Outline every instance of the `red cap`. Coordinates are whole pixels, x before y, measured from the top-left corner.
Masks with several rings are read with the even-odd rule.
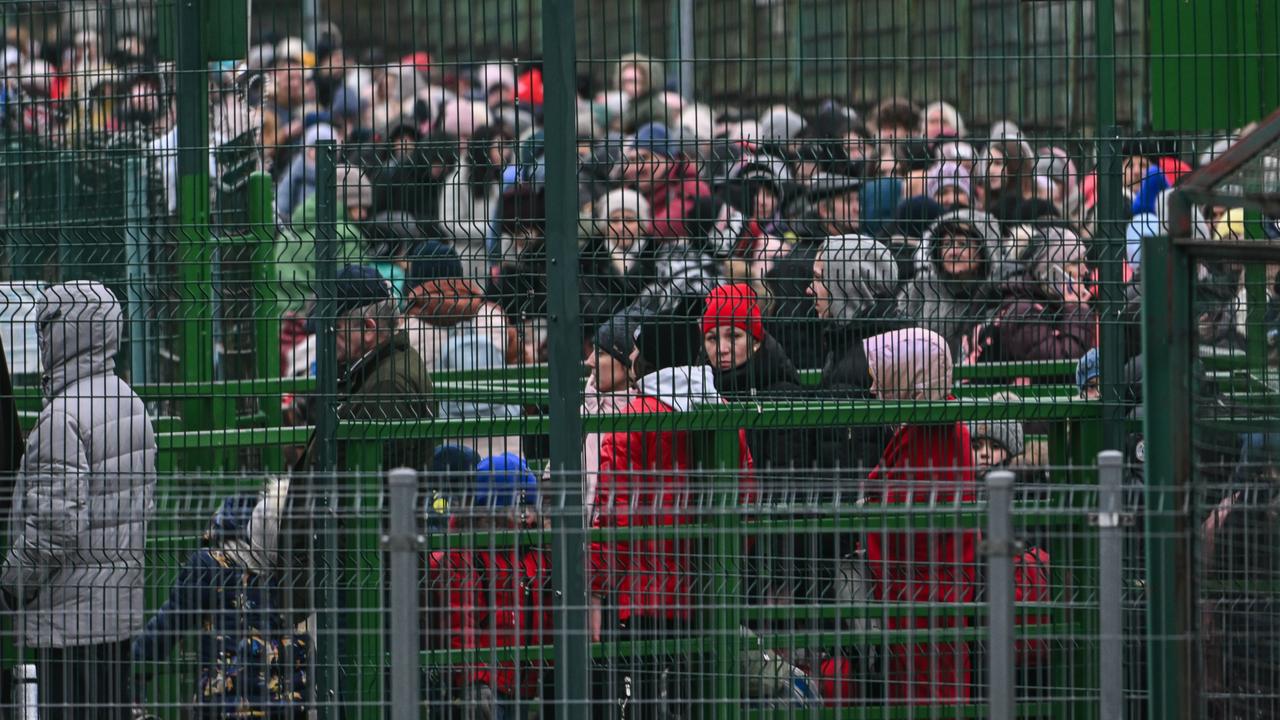
[[[425,51],[417,51],[403,56],[400,61],[401,66],[412,67],[418,71],[425,73],[430,70],[432,59],[429,53]]]
[[[740,283],[716,288],[706,297],[705,310],[701,319],[701,330],[704,334],[714,328],[726,325],[742,329],[758,341],[764,339],[764,330],[756,293],[749,285]]]
[[[540,69],[533,68],[520,75],[517,79],[516,94],[517,101],[537,106],[542,106],[544,99],[543,75]]]

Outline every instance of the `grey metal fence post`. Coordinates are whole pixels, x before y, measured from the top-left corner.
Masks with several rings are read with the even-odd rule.
[[[1016,714],[1015,697],[1014,591],[1013,560],[1015,545],[1011,516],[1014,475],[1006,470],[989,473],[986,480],[988,494],[986,538],[985,546],[987,561],[988,643],[989,717],[993,720],[1012,720]]]
[[[417,583],[417,562],[419,542],[415,521],[417,474],[413,469],[399,468],[389,473],[390,499],[390,529],[383,543],[390,555],[391,720],[413,720],[419,717],[419,678],[417,653],[420,634]]]
[[[1097,523],[1099,531],[1099,548],[1100,716],[1101,720],[1120,720],[1123,716],[1123,617],[1122,598],[1123,508],[1122,491],[1123,455],[1119,451],[1109,450],[1098,454],[1100,490]]]

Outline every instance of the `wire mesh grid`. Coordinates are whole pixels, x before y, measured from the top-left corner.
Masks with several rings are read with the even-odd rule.
[[[228,489],[262,490],[236,473],[291,478],[305,518],[281,585],[247,588],[323,608],[306,624],[268,622],[272,653],[293,655],[306,689],[271,712],[379,716],[396,708],[386,666],[392,650],[384,472],[400,465],[421,471],[425,547],[415,548],[424,634],[416,661],[428,714],[579,715],[587,704],[608,715],[674,716],[829,710],[852,717],[1000,716],[986,668],[981,484],[955,491],[949,483],[1007,463],[1020,469],[1014,524],[1027,545],[1012,552],[1021,634],[1012,651],[1018,714],[1025,717],[1162,716],[1194,709],[1227,717],[1268,716],[1266,541],[1219,560],[1209,523],[1225,497],[1256,508],[1232,522],[1267,523],[1267,493],[1244,446],[1274,426],[1274,273],[1267,261],[1219,256],[1190,262],[1191,302],[1176,306],[1194,329],[1194,349],[1141,345],[1144,291],[1165,281],[1143,255],[1166,262],[1179,185],[1233,149],[1238,154],[1275,98],[1277,15],[1263,2],[1217,11],[1172,1],[1132,2],[673,0],[178,2],[9,2],[0,7],[6,39],[0,113],[0,336],[14,391],[4,391],[6,474],[19,490],[44,477],[40,463],[80,467],[98,489],[107,453],[142,443],[140,477],[158,477],[144,583],[148,617],[162,603]],[[1261,148],[1189,207],[1188,237],[1227,245],[1277,234],[1262,199],[1276,188],[1270,148]],[[1158,404],[1189,395],[1188,442],[1153,441],[1198,483],[1181,514],[1138,490],[1147,456],[1142,368],[1168,368],[1179,356],[1189,385],[1161,387]],[[1102,448],[1125,450],[1119,652],[1102,617],[1099,506],[1089,469]],[[439,474],[481,462],[524,462],[542,483],[539,518],[466,510],[475,498]],[[201,664],[193,639],[168,668],[148,657],[147,703],[155,713],[234,716],[238,709],[192,710]],[[901,546],[914,532],[955,537],[956,569],[877,582],[870,553]],[[66,673],[126,662],[123,647],[40,634],[27,650],[92,649],[60,659]],[[1167,549],[1188,542],[1179,601],[1204,613],[1166,614]],[[16,708],[29,660],[8,649],[1,690]],[[1165,639],[1197,638],[1179,672],[1162,674]],[[17,492],[9,549],[43,506]],[[1189,78],[1224,78],[1219,97],[1191,91]],[[94,360],[88,376],[66,361],[79,348]],[[123,406],[138,431],[105,422]],[[1173,685],[1197,694],[1171,703]]]

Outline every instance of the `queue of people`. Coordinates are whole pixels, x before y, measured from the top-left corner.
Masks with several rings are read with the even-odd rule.
[[[1097,180],[1063,147],[1040,143],[1007,120],[979,132],[950,104],[890,98],[860,111],[836,99],[803,107],[716,107],[665,89],[660,63],[637,54],[619,59],[608,85],[577,98],[580,338],[549,337],[547,217],[541,74],[538,66],[505,61],[436,67],[423,52],[393,60],[344,49],[338,27],[327,27],[312,46],[288,37],[257,43],[245,62],[218,68],[213,146],[249,134],[276,186],[278,299],[288,312],[279,353],[291,375],[315,374],[318,323],[333,322],[340,378],[339,421],[518,418],[528,410],[519,405],[434,396],[432,371],[494,371],[547,361],[549,343],[572,341],[589,369],[583,414],[678,414],[701,406],[776,401],[950,402],[956,364],[1077,359],[1080,397],[1098,397]],[[140,401],[112,371],[119,330],[81,332],[80,314],[113,329],[121,309],[105,287],[68,284],[50,289],[39,313],[48,403],[28,441],[15,498],[26,515],[3,566],[6,605],[39,609],[24,632],[40,658],[41,688],[52,700],[127,708],[129,677],[85,677],[86,671],[160,662],[183,633],[204,632],[198,707],[210,717],[297,716],[308,703],[310,638],[295,631],[313,604],[314,469],[330,451],[340,467],[369,441],[296,448],[290,482],[224,504],[163,608],[143,626],[138,553],[152,505],[155,441]],[[588,628],[596,643],[667,638],[694,631],[696,548],[659,531],[699,521],[700,487],[691,431],[667,429],[592,433],[583,444],[585,520],[608,536],[588,547]],[[740,506],[749,509],[808,490],[826,501],[891,505],[973,502],[982,473],[1021,464],[1029,445],[1016,422],[741,431],[736,450]],[[140,37],[107,49],[89,32],[54,57],[29,37],[7,31],[1,116],[7,132],[65,148],[98,141],[154,153],[160,213],[175,208],[174,123],[163,72]],[[771,548],[743,539],[753,600],[838,602],[856,581],[877,602],[971,604],[978,587],[975,531],[932,530],[784,536]],[[549,552],[524,550],[433,552],[425,563],[434,614],[426,642],[452,650],[542,644],[553,630]],[[449,468],[469,482],[456,507],[488,510],[449,516],[448,527],[531,531],[541,527],[539,481],[524,437],[459,437],[447,449],[415,436],[373,443],[379,467]],[[852,662],[817,663],[830,702],[963,703],[973,698],[975,647],[927,639],[931,629],[960,627],[965,620],[943,614],[886,618],[887,631],[915,630],[923,640],[888,645],[879,687],[855,687]],[[590,680],[598,706],[652,718],[690,692],[688,658],[671,656],[603,670]],[[1134,147],[1124,165],[1133,241],[1164,232],[1168,193],[1190,165],[1148,148]],[[500,709],[543,692],[542,664],[464,663],[450,672],[450,698]],[[332,318],[315,315],[318,146],[338,146],[338,263]],[[1214,344],[1241,345],[1241,268],[1221,266],[1222,301],[1200,319]],[[240,656],[234,615],[247,602],[260,610],[270,669]],[[1194,224],[1208,236],[1239,236],[1243,219],[1216,208],[1196,208]],[[288,406],[291,421],[311,425],[325,408],[302,396]],[[76,565],[88,552],[85,531],[97,538],[108,574]],[[1131,287],[1141,266],[1137,244],[1126,253],[1124,276]],[[796,567],[788,574],[768,554],[783,546]],[[73,467],[78,505],[67,502],[64,469]],[[1025,561],[1042,569],[1053,561],[1038,547]],[[72,511],[88,513],[87,530],[71,522]]]

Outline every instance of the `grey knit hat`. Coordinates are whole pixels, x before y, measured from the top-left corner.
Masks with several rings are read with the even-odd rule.
[[[967,423],[972,442],[984,439],[990,440],[1006,450],[1011,459],[1021,455],[1024,450],[1024,431],[1020,422],[1009,420],[984,420]],[[991,401],[1011,403],[1020,400],[1017,396],[1011,393],[999,393],[992,396]]]

